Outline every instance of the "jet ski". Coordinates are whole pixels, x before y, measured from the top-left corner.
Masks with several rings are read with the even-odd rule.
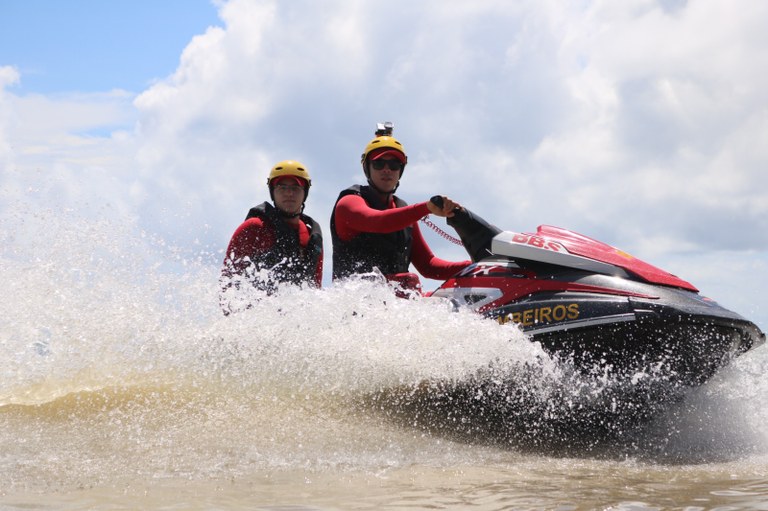
[[[532,233],[503,231],[463,207],[446,221],[456,231],[473,263],[441,285],[428,296],[450,300],[456,307],[468,308],[504,324],[514,324],[553,356],[568,361],[585,373],[631,378],[660,373],[675,387],[699,387],[734,358],[764,343],[765,335],[754,323],[701,295],[694,285],[612,246],[566,229],[543,225]],[[433,199],[440,206],[440,196]]]

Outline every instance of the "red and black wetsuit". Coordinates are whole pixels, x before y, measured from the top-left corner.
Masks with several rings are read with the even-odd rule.
[[[228,246],[222,270],[222,284],[225,288],[231,285],[232,277],[237,275],[247,278],[256,286],[270,293],[274,291],[278,283],[306,284],[315,287],[322,287],[323,251],[322,233],[319,225],[309,216],[300,214],[298,228],[288,225],[271,204],[265,202],[250,210],[245,220],[235,231]],[[268,278],[258,278],[259,270],[268,269]]]
[[[331,216],[331,233],[333,245],[333,279],[340,279],[354,274],[372,272],[376,267],[385,275],[408,272],[411,262],[424,277],[434,279],[446,279],[468,265],[470,261],[451,262],[435,257],[419,230],[418,220],[429,213],[426,202],[410,205],[393,195],[387,204],[382,203],[377,193],[369,186],[354,185],[340,193]]]

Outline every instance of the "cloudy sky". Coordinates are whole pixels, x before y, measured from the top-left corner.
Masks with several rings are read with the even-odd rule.
[[[358,160],[378,121],[392,120],[410,158],[399,194],[410,203],[445,193],[505,230],[528,231],[543,223],[564,226],[610,243],[692,281],[707,295],[768,327],[768,309],[762,290],[768,287],[768,194],[765,175],[768,153],[768,2],[761,0],[642,0],[569,2],[564,0],[390,1],[133,0],[87,1],[0,0],[0,214],[8,215],[18,206],[60,208],[86,216],[115,216],[184,250],[221,251],[249,208],[267,198],[265,180],[271,166],[281,159],[297,159],[308,165],[314,182],[306,210],[327,230],[330,211],[339,190],[363,179]],[[428,239],[438,256],[463,259],[459,248],[430,233]]]

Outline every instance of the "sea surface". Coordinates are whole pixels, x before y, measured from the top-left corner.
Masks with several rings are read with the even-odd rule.
[[[109,510],[136,509],[319,510],[378,509],[705,510],[768,509],[768,348],[762,347],[738,359],[703,387],[688,390],[647,415],[632,413],[633,402],[624,402],[609,377],[584,380],[564,361],[553,359],[511,325],[499,325],[436,300],[395,298],[385,285],[363,280],[319,290],[286,289],[271,297],[243,295],[252,307],[225,318],[218,305],[216,253],[190,258],[149,235],[114,222],[93,222],[57,212],[38,211],[0,220],[0,272],[4,293],[0,306],[0,510]],[[606,415],[592,413],[594,408],[612,410]],[[644,382],[656,375],[637,375]]]

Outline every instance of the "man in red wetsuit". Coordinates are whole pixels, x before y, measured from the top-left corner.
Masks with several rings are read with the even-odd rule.
[[[321,288],[323,265],[323,244],[320,226],[310,217],[302,212],[312,182],[305,166],[298,162],[287,160],[276,164],[271,171],[267,183],[274,206],[267,201],[251,209],[245,220],[235,231],[228,246],[222,270],[222,284],[221,303],[225,314],[237,308],[233,304],[235,292],[244,280],[269,294],[274,293],[281,282]]]
[[[365,148],[361,161],[368,185],[355,185],[341,192],[334,207],[331,218],[331,233],[333,245],[333,280],[379,270],[388,280],[398,282],[405,287],[420,289],[418,277],[408,272],[411,262],[422,276],[433,279],[446,279],[472,262],[468,261],[450,262],[436,257],[428,246],[419,229],[418,220],[430,213],[448,218],[459,205],[447,197],[443,197],[443,208],[439,207],[429,201],[409,205],[393,194],[399,185],[408,158],[401,143],[391,136],[392,127],[391,123],[380,124],[375,137]]]

